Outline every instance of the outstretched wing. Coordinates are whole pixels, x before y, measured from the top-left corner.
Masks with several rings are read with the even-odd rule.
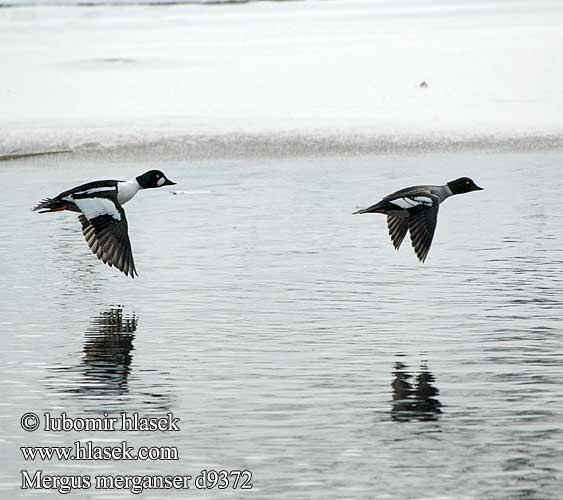
[[[421,194],[407,195],[387,200],[387,209],[390,210],[397,209],[395,210],[400,210],[400,209],[409,211],[413,209],[428,207],[432,206],[434,202],[431,194],[424,192]]]
[[[137,273],[134,262],[128,232],[128,226],[124,210],[118,202],[114,191],[108,191],[107,193],[99,192],[96,197],[82,197],[74,195],[73,200],[83,214],[78,217],[82,226],[82,231],[86,241],[92,251],[97,257],[110,266],[114,266],[125,274],[134,278]]]
[[[408,211],[418,207],[430,207],[433,203],[432,195],[426,186],[414,186],[402,189],[385,197],[377,203],[366,208],[354,212],[354,214],[373,213],[380,213],[387,214],[393,212],[404,210]]]
[[[401,217],[393,215],[388,215],[387,220],[389,234],[392,240],[394,246],[396,250],[398,250],[408,230],[409,224],[409,217]]]
[[[433,238],[437,222],[437,218],[439,206],[439,198],[433,195],[427,195],[432,201],[431,206],[419,206],[409,210],[408,226],[410,234],[412,245],[419,260],[423,263],[428,255]]]

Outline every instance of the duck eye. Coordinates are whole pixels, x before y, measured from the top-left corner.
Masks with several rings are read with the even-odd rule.
[[[160,179],[161,176],[158,174],[156,174],[156,178],[157,180]]]

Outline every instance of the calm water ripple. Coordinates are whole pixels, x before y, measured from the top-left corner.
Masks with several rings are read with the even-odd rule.
[[[189,491],[194,498],[377,499],[559,500],[563,489],[563,227],[560,221],[563,152],[513,153],[472,152],[465,153],[316,159],[178,162],[100,161],[70,157],[25,159],[1,164],[0,183],[5,186],[0,248],[2,359],[0,498],[33,496],[19,489],[21,469],[43,469],[56,473],[196,473],[204,468],[252,470],[255,488],[250,491]],[[88,179],[135,176],[149,167],[158,167],[179,183],[182,194],[174,196],[164,190],[142,193],[126,207],[140,280],[129,280],[98,262],[87,249],[73,214],[36,215],[29,210],[38,199]],[[119,443],[124,434],[22,432],[18,419],[25,412],[65,412],[75,417],[136,410],[143,415],[162,415],[169,411],[181,419],[181,432],[125,436],[136,444],[178,445],[181,460],[176,463],[78,462],[25,463],[18,448],[24,444],[70,445],[77,439]],[[426,265],[418,264],[407,242],[399,253],[392,249],[383,217],[351,216],[352,211],[399,187],[420,182],[441,183],[468,174],[486,190],[446,201],[441,211],[435,240]],[[89,490],[80,498],[122,498],[125,493]],[[144,492],[145,498],[168,498],[167,491]]]

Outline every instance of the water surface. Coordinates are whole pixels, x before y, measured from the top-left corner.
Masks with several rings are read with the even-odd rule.
[[[0,498],[43,495],[19,490],[21,468],[56,473],[194,474],[203,469],[247,469],[253,471],[253,490],[189,491],[194,498],[374,499],[558,499],[563,489],[562,425],[563,421],[563,227],[560,220],[563,152],[512,153],[475,152],[330,158],[197,161],[116,160],[71,156],[27,158],[0,164],[0,184],[4,187],[0,247],[2,362]],[[156,166],[178,183],[176,195],[165,189],[141,193],[126,206],[139,279],[131,280],[97,261],[85,246],[75,214],[38,215],[29,210],[39,199],[90,179],[134,176]],[[351,216],[353,211],[400,187],[421,182],[441,183],[468,174],[486,190],[449,199],[441,209],[436,236],[426,265],[417,262],[407,240],[398,253],[391,246],[383,216]],[[125,411],[157,416],[172,412],[182,420],[180,433],[25,433],[18,420],[27,411],[89,416]],[[76,439],[103,442],[178,446],[180,462],[25,463],[18,448],[24,444],[71,445]],[[129,492],[83,491],[80,498],[125,498]],[[150,491],[144,498],[169,498],[170,491]]]

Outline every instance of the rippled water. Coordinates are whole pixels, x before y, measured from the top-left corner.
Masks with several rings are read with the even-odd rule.
[[[58,156],[0,163],[0,182],[3,188],[0,248],[2,359],[1,498],[44,494],[20,491],[20,468],[57,473],[197,474],[202,469],[249,469],[253,474],[254,489],[177,492],[176,497],[216,498],[423,499],[559,499],[563,490],[563,328],[563,228],[560,218],[563,151],[513,154],[475,151],[458,153],[310,159],[211,161],[131,161]],[[126,207],[139,278],[130,280],[96,261],[84,243],[74,214],[39,215],[29,210],[41,198],[93,178],[132,177],[155,165],[177,182],[177,196],[164,189],[141,193]],[[351,216],[353,211],[404,185],[443,182],[468,174],[486,190],[452,198],[441,209],[436,236],[426,265],[418,264],[408,242],[396,253],[388,239],[384,216]],[[18,422],[25,411],[91,416],[125,411],[157,416],[171,412],[182,420],[180,433],[25,433]],[[71,444],[78,439],[107,443],[178,446],[179,462],[24,462],[18,446]],[[89,489],[79,497],[125,498],[129,493]],[[144,498],[168,498],[170,491],[145,491]]]

